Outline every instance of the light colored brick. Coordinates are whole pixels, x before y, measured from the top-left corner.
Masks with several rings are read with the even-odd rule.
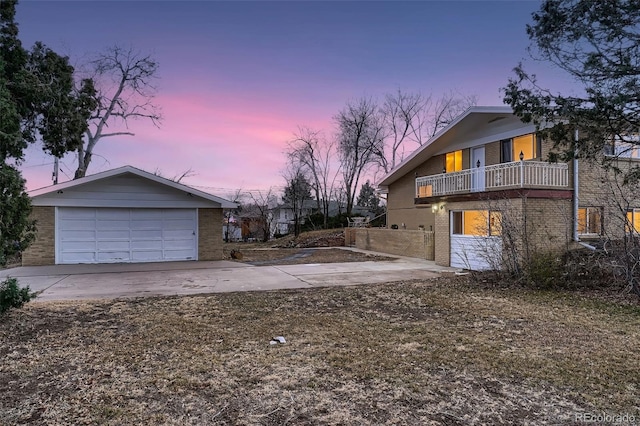
[[[55,207],[43,206],[34,206],[30,217],[36,221],[37,233],[36,239],[22,254],[22,266],[28,266],[51,265],[55,263]]]

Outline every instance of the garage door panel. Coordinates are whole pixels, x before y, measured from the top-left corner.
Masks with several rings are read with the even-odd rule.
[[[94,241],[96,237],[96,230],[65,230],[65,234],[62,236],[61,241],[70,240],[70,241],[81,240],[87,240]]]
[[[150,250],[161,251],[163,248],[163,242],[160,240],[135,240],[131,242],[131,249],[136,251],[141,250]]]
[[[90,220],[86,219],[63,219],[59,221],[59,230],[95,230],[95,220],[93,219]]]
[[[159,220],[161,221],[164,215],[164,210],[158,209],[136,209],[131,211],[131,220]]]
[[[95,209],[77,208],[65,208],[65,218],[73,220],[74,218],[79,220],[84,219],[88,219],[95,220],[96,213]]]
[[[96,209],[96,217],[98,220],[119,221],[117,220],[129,222],[131,214],[129,209],[118,209],[103,208],[99,209]]]
[[[164,239],[174,240],[183,239],[187,239],[191,240],[194,235],[194,229],[185,229],[183,230],[164,230],[163,235]]]
[[[131,230],[160,230],[163,228],[163,224],[162,220],[151,220],[147,221],[141,220],[131,220]]]
[[[165,259],[170,260],[180,260],[184,259],[189,260],[195,259],[193,257],[189,257],[192,255],[192,251],[188,249],[182,250],[166,250],[166,248],[164,252],[165,254]]]
[[[172,240],[170,243],[170,247],[166,247],[168,244],[167,245],[165,241],[165,250],[169,251],[175,249],[181,249],[179,250],[189,249],[193,246],[191,240],[187,240],[185,239],[183,240]]]
[[[142,262],[157,261],[158,257],[163,255],[162,250],[138,250],[134,252],[133,251],[131,260],[134,262]],[[171,260],[167,259],[165,256],[165,260]],[[186,260],[184,259],[178,259],[181,260]]]
[[[197,258],[197,211],[193,209],[125,209],[103,208],[58,208],[57,263],[66,263],[142,262],[172,260],[191,260]]]
[[[96,231],[98,240],[122,239],[130,240],[130,234],[129,230],[119,229],[110,229],[108,230],[100,230]]]
[[[95,252],[76,252],[71,251],[65,252],[61,255],[60,263],[96,263]]]
[[[165,220],[174,219],[183,219],[190,220],[195,217],[195,210],[175,209],[168,209],[163,211],[163,217]]]
[[[163,236],[163,233],[161,229],[156,230],[131,230],[131,238],[135,240],[139,239],[143,240],[150,239],[155,239],[162,240]]]
[[[130,251],[105,251],[103,252],[98,252],[96,258],[98,263],[109,263],[122,262],[126,262],[130,261]]]
[[[130,242],[127,238],[127,240],[98,240],[97,245],[97,249],[100,251],[125,251],[123,250],[130,251]]]
[[[61,243],[64,251],[79,252],[94,252],[96,249],[96,244],[95,240],[88,240],[86,241],[64,241]]]
[[[130,230],[130,222],[127,220],[97,220],[97,229],[102,230]]]

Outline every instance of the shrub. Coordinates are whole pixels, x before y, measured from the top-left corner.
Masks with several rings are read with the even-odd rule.
[[[539,252],[533,254],[529,262],[524,265],[526,279],[530,285],[537,288],[548,289],[560,288],[564,287],[563,266],[562,259],[556,254],[552,252]]]
[[[0,315],[11,308],[19,308],[32,299],[33,293],[30,292],[29,287],[19,288],[17,279],[13,278],[8,278],[0,284]]]

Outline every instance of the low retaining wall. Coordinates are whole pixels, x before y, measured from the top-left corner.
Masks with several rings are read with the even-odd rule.
[[[434,260],[434,232],[430,231],[402,230],[371,228],[345,228],[345,245],[351,245],[361,249],[391,254],[430,260]]]

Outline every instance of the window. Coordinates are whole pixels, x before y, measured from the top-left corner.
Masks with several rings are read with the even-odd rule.
[[[480,210],[468,210],[466,211],[456,211],[452,212],[452,234],[457,235],[490,236],[500,235],[501,227],[501,213],[492,211]]]
[[[608,156],[613,156],[621,158],[629,158],[640,159],[640,138],[637,134],[620,139],[619,137],[614,138],[611,142],[605,145],[604,154]]]
[[[528,160],[536,158],[541,158],[541,142],[536,134],[528,134],[509,139],[501,140],[501,160],[503,163],[515,161],[520,161],[520,153],[522,152],[523,156],[523,160]]]
[[[627,212],[627,230],[629,233],[632,229],[634,233],[640,233],[640,209],[634,209]]]
[[[457,171],[462,171],[462,150],[457,151],[448,153],[445,156],[445,170],[447,173]]]
[[[585,235],[589,234],[596,235],[600,235],[602,232],[602,209],[599,207],[585,207],[578,209],[578,234]]]

